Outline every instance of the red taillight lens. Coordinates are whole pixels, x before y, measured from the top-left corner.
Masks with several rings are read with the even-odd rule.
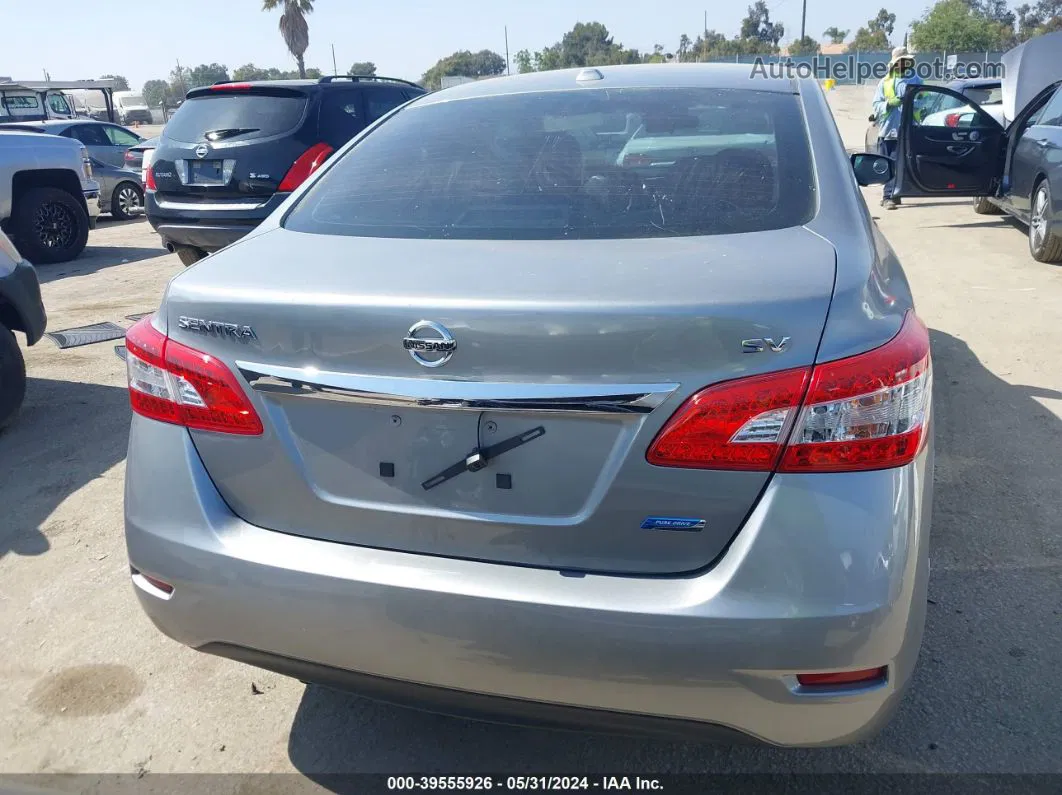
[[[200,352],[167,338],[152,326],[149,318],[144,318],[129,329],[126,336],[128,383],[132,410],[145,417],[194,429],[244,435],[260,435],[263,431],[263,426],[251,403],[231,372],[213,356]]]
[[[952,113],[945,116],[945,125],[949,127],[958,127],[961,115],[957,113]]]
[[[718,384],[698,392],[680,407],[661,431],[647,452],[647,461],[658,466],[736,470],[770,471],[775,467],[806,387],[810,368],[801,368]]]
[[[253,86],[249,83],[222,83],[224,84],[213,85],[209,87],[209,90],[216,91],[235,91],[250,90]]]
[[[931,382],[930,345],[927,329],[913,312],[909,312],[899,333],[885,345],[860,355],[815,366],[808,394],[779,468],[785,472],[816,472],[870,470],[900,466],[910,462],[923,446],[930,402]]]
[[[145,173],[145,189],[153,191],[157,190],[153,166],[150,165],[144,169]]]
[[[796,678],[799,684],[806,687],[822,687],[857,684],[868,684],[884,680],[887,674],[887,667],[882,667],[844,672],[826,673],[798,674]]]
[[[294,190],[298,187],[324,163],[334,150],[331,146],[325,143],[320,143],[311,147],[298,158],[285,175],[279,186],[279,192],[289,192]]]
[[[915,457],[924,443],[931,387],[931,373],[928,331],[914,314],[909,312],[899,333],[888,343],[864,354],[815,366],[734,380],[703,389],[685,402],[662,429],[647,452],[647,461],[658,466],[728,470],[804,472],[831,472],[881,469],[905,465]]]

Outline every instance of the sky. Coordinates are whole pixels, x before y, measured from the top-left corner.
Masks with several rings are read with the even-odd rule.
[[[309,17],[310,44],[305,64],[331,73],[333,43],[339,71],[344,73],[354,61],[373,61],[382,75],[416,80],[440,58],[458,50],[492,49],[504,56],[507,25],[510,56],[525,48],[534,51],[555,42],[577,22],[601,21],[622,45],[650,51],[657,42],[673,52],[683,31],[694,39],[704,26],[704,12],[708,10],[708,27],[733,37],[738,31],[750,0],[515,0],[316,0],[316,9]],[[46,68],[53,79],[88,79],[111,73],[125,75],[136,90],[148,79],[165,78],[179,60],[183,67],[216,61],[233,69],[250,61],[262,67],[294,68],[277,28],[280,12],[262,12],[260,0],[128,0],[0,0],[0,76],[40,81]],[[930,0],[807,0],[807,32],[818,39],[828,26],[856,31],[884,5],[898,15],[894,43],[900,43],[911,21],[920,17]],[[785,23],[787,41],[799,35],[802,0],[767,0],[774,21]]]

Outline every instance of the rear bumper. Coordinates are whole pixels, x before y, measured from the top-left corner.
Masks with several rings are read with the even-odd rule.
[[[40,291],[39,281],[34,267],[27,262],[18,263],[12,272],[0,278],[0,299],[13,308],[20,323],[20,329],[25,333],[28,345],[33,345],[42,337],[46,328],[47,318]]]
[[[145,210],[149,222],[162,238],[164,243],[172,243],[179,246],[191,246],[209,252],[217,251],[237,241],[252,231],[288,198],[289,193],[275,194],[266,201],[256,204],[235,201],[227,205],[219,202],[197,203],[194,198],[178,200],[170,199],[160,199],[156,192],[148,191],[145,196]]]
[[[129,110],[120,112],[119,114],[122,119],[127,122],[133,122],[152,123],[153,119],[152,114],[150,110]]]
[[[137,587],[143,608],[162,631],[186,645],[312,680],[351,688],[366,695],[453,712],[594,728],[719,727],[769,743],[799,747],[855,742],[876,733],[897,706],[915,665],[924,624],[932,448],[903,469],[841,475],[777,476],[722,560],[709,572],[679,579],[564,575],[558,572],[377,550],[281,534],[246,524],[223,504],[185,430],[133,416],[126,484],[126,535],[131,566],[175,585],[168,600]],[[889,665],[887,680],[868,686],[813,693],[795,683],[794,673],[871,668]]]

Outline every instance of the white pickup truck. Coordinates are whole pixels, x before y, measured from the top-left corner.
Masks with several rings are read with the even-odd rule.
[[[24,257],[37,265],[62,262],[76,258],[85,248],[89,232],[100,212],[99,201],[100,185],[93,179],[91,162],[85,146],[74,139],[34,132],[0,131],[0,228],[10,236]]]

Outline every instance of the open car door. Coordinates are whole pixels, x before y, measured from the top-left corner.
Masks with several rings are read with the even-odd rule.
[[[1004,129],[991,115],[962,95],[942,87],[925,85],[908,87],[903,97],[896,166],[896,180],[893,197],[936,196],[995,196],[1002,177],[1005,163],[1006,135]],[[940,114],[928,115],[927,110],[937,104],[939,93],[958,99],[966,107],[929,126],[923,120],[940,119]]]

